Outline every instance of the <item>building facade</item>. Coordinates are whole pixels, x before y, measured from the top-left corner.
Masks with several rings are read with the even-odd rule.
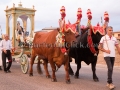
[[[117,32],[113,32],[113,36],[116,37],[120,45],[120,31],[115,31]]]

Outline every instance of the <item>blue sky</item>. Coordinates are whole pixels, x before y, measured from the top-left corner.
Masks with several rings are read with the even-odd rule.
[[[60,17],[60,10],[61,6],[65,6],[66,10],[66,21],[69,20],[70,20],[71,23],[75,23],[77,17],[76,16],[77,10],[79,7],[82,8],[82,14],[83,16],[81,20],[81,24],[86,25],[87,23],[87,14],[86,16],[87,9],[91,9],[93,18],[91,22],[94,27],[98,22],[101,24],[101,16],[103,17],[105,11],[107,11],[109,14],[110,20],[109,25],[113,26],[115,32],[116,31],[120,31],[120,0],[21,0],[23,7],[30,8],[34,5],[36,10],[37,10],[35,14],[35,31],[41,30],[43,28],[52,26],[53,27],[58,27],[58,20]],[[7,4],[10,9],[12,6],[14,2],[16,7],[17,5],[18,7],[18,3],[21,1],[19,0],[2,0],[0,3],[0,13],[1,11],[0,18],[0,24],[2,28],[2,32],[5,33],[6,28],[5,30],[6,24],[5,14],[4,9],[5,11]]]

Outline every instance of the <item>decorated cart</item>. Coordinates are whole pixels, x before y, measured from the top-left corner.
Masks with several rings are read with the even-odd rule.
[[[23,37],[23,34],[22,29],[24,29],[20,26],[21,25],[17,23],[17,29],[15,33],[16,35],[16,42],[15,40],[16,45],[15,49],[12,53],[12,55],[13,61],[17,61],[15,62],[20,63],[22,72],[25,74],[28,72],[29,64],[31,53],[32,44],[33,38],[29,36],[31,35],[25,35],[27,36],[24,35]],[[36,61],[35,63],[37,63]]]

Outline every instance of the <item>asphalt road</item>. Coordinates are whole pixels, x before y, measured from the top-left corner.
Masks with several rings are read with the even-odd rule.
[[[80,71],[80,77],[79,79],[75,79],[74,76],[70,76],[71,78],[71,84],[66,84],[65,79],[65,73],[63,65],[56,73],[57,78],[57,82],[51,82],[51,79],[47,79],[45,76],[44,69],[43,71],[43,75],[39,75],[37,72],[36,68],[36,64],[34,64],[34,75],[33,77],[29,77],[29,74],[23,74],[20,68],[20,64],[15,62],[13,62],[11,69],[12,72],[10,73],[5,73],[2,71],[0,71],[0,90],[110,90],[106,87],[107,75],[107,67],[104,65],[97,65],[97,74],[99,78],[99,82],[94,82],[92,79],[92,73],[90,65],[88,67],[86,64],[82,64],[82,67]],[[117,87],[113,90],[120,90],[120,67],[114,67],[113,80],[115,82],[113,82],[116,86]],[[73,62],[72,64],[72,67],[74,71],[76,70],[76,66]],[[49,65],[49,70],[51,75],[51,69]]]

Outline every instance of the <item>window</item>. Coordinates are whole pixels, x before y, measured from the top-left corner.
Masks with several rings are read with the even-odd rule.
[[[120,34],[118,34],[118,37],[120,37]]]

